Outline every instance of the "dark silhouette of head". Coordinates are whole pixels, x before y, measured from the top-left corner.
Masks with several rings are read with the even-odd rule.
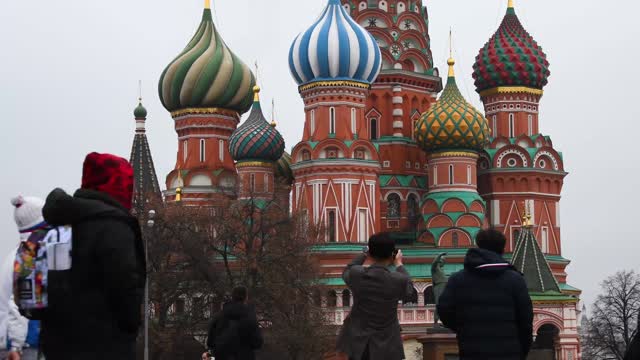
[[[492,228],[490,229],[482,230],[477,234],[476,239],[476,243],[479,248],[492,251],[501,255],[504,253],[506,243],[506,239],[503,233]]]
[[[370,256],[377,260],[388,260],[393,258],[396,249],[394,240],[390,237],[388,233],[379,233],[370,237],[368,244],[368,251]]]
[[[244,286],[237,286],[233,288],[231,296],[233,302],[246,302],[248,298],[248,291],[246,287]]]

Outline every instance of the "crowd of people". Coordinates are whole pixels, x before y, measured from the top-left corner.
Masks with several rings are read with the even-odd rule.
[[[72,195],[55,188],[44,201],[35,197],[17,196],[12,202],[19,237],[0,269],[0,359],[19,360],[115,359],[132,360],[136,357],[135,345],[141,321],[142,298],[146,275],[145,254],[138,221],[131,213],[133,185],[133,169],[127,161],[114,155],[91,153],[86,157],[83,167],[81,188]],[[506,242],[503,233],[489,229],[479,232],[476,239],[477,247],[467,251],[463,270],[451,276],[438,302],[437,311],[444,325],[457,334],[461,360],[525,360],[532,345],[533,310],[524,277],[502,257]],[[342,276],[354,297],[352,309],[338,335],[337,350],[352,360],[400,360],[405,358],[400,324],[397,315],[398,302],[412,294],[413,284],[403,264],[403,255],[389,234],[381,233],[372,236],[364,249],[345,269]],[[238,286],[231,292],[231,299],[211,321],[206,344],[209,350],[201,355],[203,360],[254,360],[263,343],[262,333],[246,287]],[[66,243],[60,236],[64,227],[70,228],[70,238]],[[42,276],[26,277],[24,269],[40,272]],[[45,258],[48,267],[44,269],[32,264]],[[71,244],[61,255],[56,245]],[[47,240],[51,231],[58,234],[57,241]],[[25,299],[39,304],[37,308],[29,308]],[[43,239],[38,245],[30,241],[34,238]],[[26,258],[30,249],[36,254]]]

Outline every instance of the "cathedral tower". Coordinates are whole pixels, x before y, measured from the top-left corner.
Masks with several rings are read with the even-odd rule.
[[[516,239],[521,230],[522,204],[531,211],[532,230],[540,243],[542,252],[549,255],[561,255],[560,228],[560,196],[565,172],[561,153],[555,150],[550,138],[540,134],[538,123],[539,103],[549,75],[549,63],[542,49],[524,28],[518,19],[512,0],[510,0],[504,19],[496,32],[480,51],[473,68],[476,88],[482,99],[492,132],[491,142],[479,160],[479,192],[487,202],[491,225],[504,232],[508,240],[507,251],[514,251]],[[566,262],[557,262],[551,264],[559,280],[564,281]]]
[[[182,189],[182,200],[188,203],[207,204],[221,197],[234,197],[237,179],[234,162],[229,153],[229,138],[237,126],[241,115],[251,107],[253,95],[252,89],[255,84],[255,78],[250,70],[227,46],[217,31],[212,19],[212,15],[208,0],[206,0],[202,20],[197,32],[187,46],[167,67],[162,74],[159,84],[160,98],[164,106],[172,115],[178,137],[177,159],[175,168],[167,177],[167,185],[166,200],[174,201],[177,188]]]
[[[446,86],[440,98],[430,110],[423,114],[416,126],[417,141],[421,148],[428,152],[429,182],[429,192],[422,203],[422,213],[426,231],[421,237],[420,242],[443,248],[457,248],[472,247],[475,243],[475,236],[484,224],[485,216],[485,204],[477,191],[477,161],[489,135],[487,122],[483,115],[464,99],[456,84],[454,69],[455,61],[451,56],[448,61],[449,71]]]
[[[381,198],[379,209],[381,215],[380,230],[394,232],[394,238],[408,242],[415,240],[418,229],[420,200],[426,193],[427,185],[426,154],[416,145],[414,129],[419,116],[430,108],[442,88],[442,82],[433,63],[429,33],[429,20],[427,10],[422,1],[390,0],[375,1],[355,0],[342,0],[343,7],[361,26],[366,28],[376,40],[381,50],[382,58],[382,68],[380,74],[372,85],[366,103],[364,123],[374,144],[378,147],[382,167],[380,176]]]
[[[142,98],[139,98],[139,104],[134,110],[134,116],[136,125],[134,138],[131,151],[130,162],[134,170],[134,185],[133,208],[137,214],[143,214],[147,207],[147,204],[162,200],[162,197],[151,153],[146,134],[146,124],[147,110],[142,104]]]
[[[370,85],[377,78],[382,62],[382,56],[374,38],[351,18],[339,0],[329,0],[319,19],[308,29],[299,35],[292,44],[289,56],[289,66],[305,105],[306,118],[302,140],[294,148],[292,154],[294,178],[293,208],[306,214],[313,223],[327,228],[322,241],[331,242],[366,242],[370,235],[378,231],[380,191],[378,177],[380,166],[377,148],[373,145],[371,129],[366,125],[365,114]]]

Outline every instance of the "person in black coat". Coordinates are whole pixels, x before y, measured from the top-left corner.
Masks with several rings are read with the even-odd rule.
[[[246,288],[242,286],[237,286],[232,291],[232,301],[228,303],[224,304],[222,311],[214,315],[209,328],[207,340],[207,346],[210,352],[214,355],[216,360],[255,360],[255,351],[261,348],[263,344],[263,340],[260,328],[257,321],[255,310],[252,306],[248,305],[248,292]],[[204,353],[203,359],[210,355]]]
[[[518,360],[525,359],[531,347],[533,338],[533,311],[532,304],[524,278],[517,270],[502,257],[506,241],[504,235],[496,230],[491,229],[478,232],[476,242],[479,248],[470,249],[466,256],[463,270],[451,276],[437,306],[437,310],[444,325],[454,331],[457,335],[461,360]]]
[[[63,294],[55,293],[53,288],[49,289],[49,307],[42,322],[41,344],[47,360],[61,360],[108,359],[135,360],[135,342],[141,320],[142,304],[146,273],[144,250],[138,222],[130,213],[133,184],[133,170],[127,161],[112,155],[92,153],[87,156],[84,166],[82,186],[72,197],[60,189],[56,189],[48,196],[43,211],[44,219],[53,226],[72,225],[72,265],[69,278],[69,287]]]

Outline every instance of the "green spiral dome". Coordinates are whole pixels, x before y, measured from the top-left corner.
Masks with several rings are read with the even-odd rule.
[[[219,108],[244,113],[249,109],[252,103],[252,89],[255,84],[255,78],[249,67],[242,62],[227,46],[217,31],[212,19],[211,9],[205,8],[201,23],[195,35],[186,47],[166,68],[162,74],[159,83],[159,93],[162,104],[170,112],[190,108]]]

